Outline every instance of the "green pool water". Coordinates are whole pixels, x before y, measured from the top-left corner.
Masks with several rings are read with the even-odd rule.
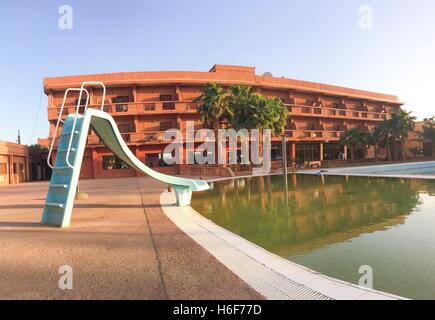
[[[283,176],[256,177],[214,182],[211,190],[197,194],[192,198],[192,207],[201,214],[223,227],[268,250],[292,261],[333,277],[355,283],[360,279],[359,267],[367,264],[373,269],[373,288],[414,299],[435,299],[435,180],[356,177],[299,175],[289,175],[286,180]]]

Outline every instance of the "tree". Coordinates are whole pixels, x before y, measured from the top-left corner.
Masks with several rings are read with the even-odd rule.
[[[231,117],[229,121],[230,126],[235,130],[246,129],[250,130],[255,129],[271,129],[274,135],[279,135],[283,134],[286,126],[288,110],[287,109],[279,98],[274,98],[270,99],[264,96],[259,95],[249,86],[241,85],[231,87],[231,91],[232,95],[229,99],[229,107],[231,111]]]
[[[387,159],[388,161],[392,161],[392,143],[393,139],[394,125],[390,118],[386,120],[382,121],[376,128],[376,136],[378,140],[377,142],[380,147],[384,147],[386,149],[387,153]]]
[[[409,133],[415,131],[415,123],[416,117],[412,116],[410,112],[400,109],[392,114],[391,122],[394,129],[392,132],[392,136],[394,139],[394,144],[398,140],[400,141],[401,151],[401,156],[402,160],[406,160],[406,145],[408,138]]]
[[[43,146],[39,144],[32,144],[28,146],[31,151],[40,152],[48,151],[48,148]]]
[[[229,107],[232,113],[231,117],[229,120],[229,124],[233,129],[238,130],[243,128],[248,129],[254,129],[261,118],[261,109],[259,109],[259,106],[256,93],[250,86],[242,85],[237,85],[230,88],[231,95],[229,98]]]
[[[243,85],[231,86],[231,92],[232,94],[229,99],[229,107],[231,111],[231,116],[229,120],[230,127],[236,130],[245,129],[250,130],[259,129],[259,138],[260,154],[262,154],[262,138],[264,129],[271,129],[273,134],[278,135],[283,135],[286,127],[288,110],[287,109],[279,98],[270,99],[266,97],[257,94],[250,86]]]
[[[350,152],[350,158],[352,162],[355,162],[355,156],[356,150],[367,147],[366,146],[366,136],[359,131],[358,128],[351,128],[341,137],[340,138],[339,143],[343,146],[347,146]],[[364,153],[365,155],[365,151],[364,149]]]
[[[219,129],[221,123],[224,119],[229,117],[231,113],[229,107],[228,95],[228,91],[215,83],[209,83],[204,86],[202,95],[194,100],[197,102],[201,102],[202,104],[199,108],[199,112],[201,116],[202,121],[206,123],[212,127],[216,130]]]
[[[377,149],[375,140],[375,136],[373,133],[367,132],[362,132],[360,133],[361,137],[360,139],[361,145],[360,149],[361,147],[363,150],[363,160],[365,161],[367,157],[367,148],[372,145],[375,146],[375,160],[377,160]]]
[[[382,144],[382,134],[380,128],[380,126],[377,126],[370,134],[369,141],[368,145],[373,145],[374,147],[375,161],[377,162],[379,159],[379,150]]]
[[[287,117],[288,111],[281,100],[278,98],[269,99],[256,93],[252,87],[245,85],[237,85],[233,86],[228,90],[214,83],[209,83],[204,86],[202,95],[194,100],[201,103],[199,110],[202,121],[216,129],[220,129],[220,123],[224,120],[228,120],[229,127],[237,131],[241,129],[253,130],[254,129],[259,129],[259,136],[260,154],[262,154],[262,129],[271,129],[273,134],[283,136],[287,122]]]
[[[424,139],[429,141],[431,142],[432,156],[434,159],[435,157],[435,116],[425,121],[425,125],[423,127],[423,131],[420,133],[419,133]]]

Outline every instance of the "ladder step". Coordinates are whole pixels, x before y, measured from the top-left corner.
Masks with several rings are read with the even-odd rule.
[[[54,167],[53,170],[63,171],[64,170],[71,170],[73,169],[68,166],[62,166],[60,167]]]
[[[49,187],[58,188],[67,189],[68,185],[67,187],[67,184],[50,184]]]
[[[57,152],[62,153],[66,153],[68,149],[58,149]],[[72,152],[76,152],[76,148],[71,148],[70,151]]]
[[[63,208],[64,206],[64,204],[62,203],[46,203],[47,206],[55,207],[59,208]]]

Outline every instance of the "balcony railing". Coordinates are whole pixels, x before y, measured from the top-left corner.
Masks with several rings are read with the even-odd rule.
[[[197,113],[201,103],[189,101],[148,101],[150,102],[110,103],[105,104],[104,111],[108,112],[114,115],[137,115],[155,113]],[[331,108],[329,107],[316,107],[292,104],[285,104],[291,116],[302,116],[319,117],[345,119],[355,119],[364,120],[381,121],[391,117],[385,113]],[[60,107],[48,108],[48,116],[49,120],[56,120]],[[76,105],[66,105],[62,114],[65,116],[75,112]],[[90,108],[100,108],[100,104],[96,105],[89,105]],[[83,112],[83,108],[81,108],[80,112]]]
[[[286,130],[285,133],[286,137],[290,140],[294,139],[298,141],[303,140],[338,140],[344,132],[344,131],[317,130],[316,130]]]
[[[323,141],[328,140],[337,141],[345,131],[319,130],[285,130],[285,135],[289,140],[302,141],[306,140],[313,141]],[[174,140],[175,133],[172,138],[165,138],[165,131],[147,131],[144,132],[120,133],[125,142],[129,144],[154,144],[169,143]],[[98,136],[92,134],[87,137],[87,145],[104,145],[103,141],[100,140]],[[214,141],[214,140],[209,131],[203,136],[195,137],[196,142]],[[272,137],[274,141],[281,140],[281,137],[276,136]],[[56,139],[55,144],[57,148],[59,139]],[[187,137],[183,136],[185,142]],[[51,138],[49,138],[49,142],[51,143]]]
[[[194,113],[198,112],[198,109],[201,104],[196,102],[188,101],[186,102],[157,101],[153,102],[110,103],[104,104],[104,111],[116,115],[136,115],[154,113]],[[48,116],[49,120],[57,120],[60,109],[60,107],[48,108]],[[66,105],[63,112],[63,116],[67,116],[68,114],[75,113],[76,105]],[[90,108],[100,109],[101,105],[89,105]],[[80,111],[81,113],[84,111],[82,107]]]
[[[350,119],[371,120],[375,120],[379,121],[387,119],[390,117],[388,114],[375,112],[352,110],[331,108],[325,107],[315,107],[300,105],[290,104],[286,104],[288,110],[291,116],[308,116],[319,117],[342,118]]]

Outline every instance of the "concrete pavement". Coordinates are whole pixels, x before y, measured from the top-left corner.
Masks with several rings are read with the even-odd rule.
[[[30,183],[0,187],[0,299],[261,299],[262,297],[173,224],[162,212],[159,201],[160,194],[166,186],[148,177],[80,181],[80,190],[89,194],[89,199],[76,201],[70,229],[62,229],[43,226],[39,223],[48,186],[47,182]],[[62,265],[70,265],[73,269],[73,290],[61,290],[57,284],[61,275],[57,272]]]

